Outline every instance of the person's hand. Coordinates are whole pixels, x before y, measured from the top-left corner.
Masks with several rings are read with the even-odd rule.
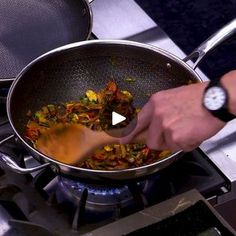
[[[204,89],[207,85],[208,81],[203,83],[198,83],[167,90],[158,92],[154,94],[142,109],[138,115],[138,121],[135,130],[127,136],[121,139],[121,143],[130,143],[135,136],[141,132],[146,130],[147,134],[146,141],[147,146],[151,149],[158,150],[164,150],[168,149],[172,151],[177,151],[181,150],[186,151],[190,151],[197,147],[205,140],[217,133],[225,124],[225,123],[211,115],[202,105],[202,97]]]

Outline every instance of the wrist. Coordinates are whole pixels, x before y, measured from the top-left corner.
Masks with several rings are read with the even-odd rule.
[[[232,71],[231,71],[223,76],[221,80],[222,85],[227,89],[228,95],[228,108],[231,113],[235,115],[236,115],[236,70]]]

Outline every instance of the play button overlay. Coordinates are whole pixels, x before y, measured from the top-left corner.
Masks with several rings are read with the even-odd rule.
[[[102,120],[101,123],[102,125],[103,123],[103,130],[108,134],[111,136],[120,138],[123,137],[124,137],[131,133],[135,128],[137,123],[136,114],[134,114],[131,116],[126,116],[126,114],[123,114],[119,111],[114,111],[114,110],[110,112],[109,119],[107,116],[105,120],[106,120],[105,124]]]
[[[114,126],[126,120],[126,117],[114,111],[112,113],[112,125]]]

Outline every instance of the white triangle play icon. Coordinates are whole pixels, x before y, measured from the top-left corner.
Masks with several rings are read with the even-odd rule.
[[[112,125],[116,125],[124,121],[125,119],[126,121],[126,117],[123,116],[118,113],[113,111],[112,114]]]

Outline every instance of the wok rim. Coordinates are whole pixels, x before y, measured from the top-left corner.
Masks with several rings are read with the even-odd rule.
[[[96,40],[84,41],[68,44],[49,51],[35,59],[23,68],[21,72],[17,76],[10,87],[7,97],[7,103],[6,101],[7,109],[7,115],[11,126],[14,132],[17,136],[20,141],[32,152],[41,158],[43,162],[50,162],[52,165],[55,164],[60,167],[58,168],[61,170],[65,168],[73,169],[73,171],[78,171],[102,175],[105,174],[109,174],[113,175],[132,172],[141,171],[166,162],[182,153],[182,150],[173,153],[169,156],[153,163],[145,165],[139,167],[129,168],[117,170],[105,170],[89,169],[78,167],[57,161],[50,157],[42,153],[28,143],[19,133],[15,127],[12,120],[11,111],[11,98],[13,94],[17,84],[28,70],[32,68],[35,64],[45,59],[49,56],[56,53],[60,53],[67,50],[72,49],[83,46],[86,46],[91,44],[118,45],[132,46],[140,48],[149,50],[153,52],[158,53],[168,58],[173,61],[177,62],[181,66],[182,66],[190,72],[196,79],[196,81],[203,82],[201,78],[193,68],[181,59],[175,55],[167,51],[152,45],[137,42],[126,40],[109,40]],[[32,156],[38,160],[38,158],[33,155]],[[62,173],[66,173],[63,170]]]

